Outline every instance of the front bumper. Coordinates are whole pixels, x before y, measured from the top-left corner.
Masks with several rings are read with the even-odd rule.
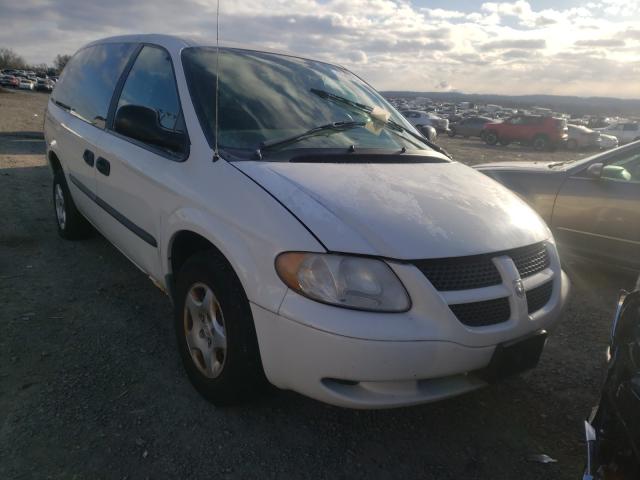
[[[513,300],[513,314],[509,321],[485,327],[468,327],[459,322],[446,303],[458,303],[462,296],[477,293],[457,292],[452,295],[436,292],[413,266],[392,266],[407,288],[413,301],[412,310],[399,314],[383,314],[348,310],[317,303],[292,292],[288,292],[277,314],[252,303],[252,309],[264,369],[269,381],[281,389],[289,389],[330,404],[352,408],[391,408],[435,401],[468,392],[486,385],[481,371],[489,365],[497,345],[526,337],[537,331],[552,329],[559,318],[569,293],[569,280],[561,270],[556,255],[548,272],[524,280],[527,291],[537,283],[554,279],[554,289],[548,304],[530,315],[518,307],[517,300]],[[507,288],[501,285],[489,289]],[[484,288],[482,294],[491,293]]]

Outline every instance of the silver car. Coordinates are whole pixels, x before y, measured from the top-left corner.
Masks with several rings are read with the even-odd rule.
[[[580,160],[561,162],[507,162],[478,165],[476,168],[511,189],[529,203],[541,216],[551,228],[562,252],[576,254],[590,259],[603,261],[627,268],[640,268],[640,141]]]
[[[449,120],[430,112],[415,110],[405,110],[400,112],[408,121],[418,129],[422,126],[426,126],[428,125],[434,127],[439,132],[448,132],[449,128]]]
[[[568,125],[568,133],[567,148],[571,150],[590,148],[601,148],[601,137],[600,133],[584,126],[574,125]]]

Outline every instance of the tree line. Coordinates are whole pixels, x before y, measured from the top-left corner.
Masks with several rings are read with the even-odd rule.
[[[40,71],[45,71],[56,70],[59,74],[70,59],[72,55],[62,54],[56,55],[51,66],[47,65],[46,63],[36,64],[28,64],[23,57],[11,49],[7,48],[0,48],[0,70],[7,69],[14,69]]]

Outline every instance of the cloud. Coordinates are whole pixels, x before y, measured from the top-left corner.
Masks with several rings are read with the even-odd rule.
[[[625,45],[625,41],[620,39],[588,39],[586,40],[580,40],[575,42],[574,45],[581,47],[620,47]]]
[[[422,8],[424,9],[420,9],[430,18],[439,19],[459,19],[467,17],[464,12],[453,10],[447,10],[438,8],[436,9]]]
[[[640,2],[627,0],[593,0],[576,7],[562,7],[563,2],[556,2],[554,8],[539,8],[534,1],[451,2],[439,8],[421,8],[410,0],[266,0],[238,1],[222,0],[220,31],[223,42],[238,42],[256,47],[287,51],[345,65],[379,88],[421,90],[454,88],[468,92],[611,94],[610,84],[616,84],[616,95],[640,97]],[[174,0],[160,4],[155,0],[21,0],[13,2],[0,0],[0,47],[10,47],[33,63],[51,62],[57,53],[72,53],[87,42],[111,35],[158,32],[215,38],[215,0]]]
[[[532,49],[530,50],[543,49],[546,47],[546,41],[543,39],[507,39],[503,40],[492,41],[482,44],[482,49],[485,50],[512,49]]]

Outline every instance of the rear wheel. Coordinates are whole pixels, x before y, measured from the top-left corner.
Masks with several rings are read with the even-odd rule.
[[[511,142],[507,140],[503,139],[500,139],[499,141],[500,145],[504,146],[508,146]]]
[[[541,151],[546,150],[549,146],[549,142],[547,137],[543,135],[539,135],[533,139],[532,145],[535,150],[537,151]]]
[[[485,133],[484,138],[485,143],[489,145],[495,145],[498,141],[498,137],[496,133],[497,132],[490,131]]]
[[[61,237],[68,240],[76,240],[86,238],[92,231],[91,226],[78,210],[69,191],[64,174],[62,170],[58,170],[54,173],[53,190],[53,202],[58,232]]]
[[[175,328],[179,351],[189,379],[199,393],[212,403],[219,406],[233,404],[246,400],[258,392],[266,383],[262,368],[251,310],[242,286],[229,264],[212,250],[193,255],[179,271],[176,284]]]

